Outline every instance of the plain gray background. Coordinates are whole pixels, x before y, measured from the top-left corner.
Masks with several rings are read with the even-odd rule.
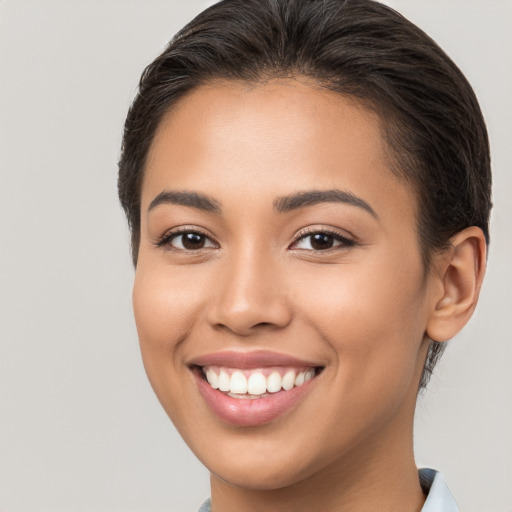
[[[141,71],[182,25],[211,2],[196,0],[0,0],[0,251],[0,512],[194,511],[208,494],[208,475],[184,445],[152,394],[140,361],[130,299],[132,276],[125,222],[116,197],[116,170],[123,122]],[[417,463],[441,469],[465,512],[512,512],[512,263],[511,151],[512,87],[512,2],[505,0],[389,0],[391,4],[433,36],[465,72],[480,99],[490,132],[495,180],[491,248],[488,272],[477,313],[463,333],[453,340],[425,397],[419,401],[416,428]]]

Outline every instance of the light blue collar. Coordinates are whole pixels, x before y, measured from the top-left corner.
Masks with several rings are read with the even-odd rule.
[[[423,468],[419,470],[420,482],[424,491],[428,492],[426,500],[421,512],[460,512],[457,503],[449,490],[443,475],[439,472],[429,468]]]

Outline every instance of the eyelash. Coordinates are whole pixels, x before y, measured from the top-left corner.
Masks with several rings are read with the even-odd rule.
[[[301,241],[314,236],[315,235],[326,235],[332,237],[336,242],[340,242],[339,245],[325,249],[313,250],[306,250],[313,252],[329,252],[334,250],[352,247],[356,245],[356,241],[343,234],[333,229],[325,228],[306,228],[297,235],[295,239],[289,247],[293,250],[305,250],[303,249],[293,249],[293,246],[298,244]]]
[[[308,228],[298,233],[293,242],[289,245],[289,249],[294,250],[304,250],[312,252],[330,252],[339,248],[347,248],[355,246],[356,242],[352,239],[334,230],[326,228]],[[195,227],[194,228],[185,226],[165,233],[162,237],[155,242],[155,245],[160,248],[166,248],[169,250],[189,252],[194,252],[205,249],[218,248],[219,244],[212,239],[209,235]],[[198,235],[211,242],[215,247],[202,247],[198,249],[184,249],[173,247],[171,244],[172,241],[180,236],[185,234]],[[293,247],[301,241],[315,235],[326,235],[333,238],[339,245],[323,249],[313,250],[315,249],[301,249]]]
[[[189,234],[196,235],[203,237],[211,242],[218,247],[218,244],[206,233],[195,227],[190,227],[184,226],[167,232],[159,239],[154,244],[159,248],[165,248],[169,250],[192,252],[203,249],[205,248],[186,250],[174,247],[171,244],[172,240],[177,238],[181,235]],[[213,247],[208,247],[205,249],[209,249]]]

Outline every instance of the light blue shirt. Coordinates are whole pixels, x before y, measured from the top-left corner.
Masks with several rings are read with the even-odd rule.
[[[440,472],[427,468],[419,469],[419,477],[422,488],[427,495],[427,497],[421,512],[460,512],[455,500],[449,490],[443,476]],[[211,512],[211,502],[208,498],[197,512]]]
[[[419,474],[420,482],[424,491],[427,493],[427,498],[421,512],[460,512],[457,503],[449,490],[443,475],[439,472],[428,468],[419,469]]]

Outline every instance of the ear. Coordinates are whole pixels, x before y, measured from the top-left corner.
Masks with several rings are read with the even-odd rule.
[[[451,241],[451,246],[449,250],[435,256],[433,262],[436,272],[435,278],[440,286],[435,286],[434,306],[431,312],[427,325],[426,333],[430,339],[437,341],[447,341],[458,333],[466,324],[472,315],[477,303],[486,267],[486,240],[481,229],[473,226],[465,229],[454,236]]]

